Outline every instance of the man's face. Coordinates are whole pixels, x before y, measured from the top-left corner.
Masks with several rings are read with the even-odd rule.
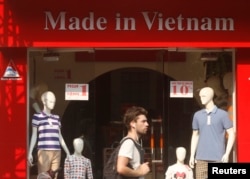
[[[149,125],[147,119],[145,115],[139,115],[136,122],[135,123],[135,128],[137,132],[137,133],[143,135],[141,134],[146,134],[148,130]]]

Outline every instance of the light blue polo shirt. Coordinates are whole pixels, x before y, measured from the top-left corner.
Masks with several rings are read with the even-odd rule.
[[[228,113],[225,110],[219,109],[216,105],[213,110],[208,114],[205,109],[200,110],[195,113],[193,117],[193,119],[192,126],[193,130],[199,130],[199,139],[197,148],[196,153],[196,159],[198,160],[215,161],[221,161],[223,154],[224,156],[225,150],[225,134],[226,130],[233,127],[233,124],[229,117]],[[210,124],[208,121],[208,115],[210,115]]]

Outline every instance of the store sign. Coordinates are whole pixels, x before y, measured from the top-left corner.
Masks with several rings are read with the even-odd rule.
[[[138,21],[143,22],[140,28],[144,28],[145,30],[168,31],[196,31],[234,31],[235,29],[234,25],[235,23],[233,18],[227,17],[213,17],[215,18],[207,17],[198,18],[196,17],[186,17],[182,14],[178,14],[177,16],[167,16],[163,13],[159,11],[144,11],[137,13],[140,15],[132,16],[122,16],[121,13],[116,13],[112,19],[116,21],[112,21],[113,27],[112,25],[114,31],[133,31],[137,30]],[[69,16],[66,11],[62,11],[58,14],[56,14],[51,11],[44,11],[44,17],[45,21],[44,30],[48,31],[51,30],[56,30],[67,31],[65,30],[73,31],[77,31],[81,30],[86,31],[92,31],[96,30],[101,31],[108,29],[109,19],[104,16],[96,17],[95,12],[89,12],[87,16],[84,17],[80,16]]]
[[[101,2],[96,0],[88,1],[82,0],[76,3],[69,1],[51,4],[51,0],[35,1],[27,0],[21,1],[7,1],[2,13],[0,9],[0,18],[5,16],[4,12],[10,11],[13,15],[12,20],[16,26],[10,26],[9,29],[21,29],[12,33],[8,33],[8,29],[0,26],[0,38],[2,35],[2,41],[1,46],[59,47],[125,47],[123,46],[136,47],[206,47],[249,47],[250,41],[249,30],[250,32],[249,17],[249,11],[250,1],[216,1],[214,0],[207,2],[197,0],[189,1],[176,1],[160,0],[154,1],[150,0],[140,1],[106,1]],[[112,4],[107,12],[102,8],[108,4]],[[2,24],[8,24],[7,18]],[[15,40],[14,43],[11,39]]]
[[[170,97],[175,98],[192,98],[193,96],[193,82],[191,81],[171,81],[170,84]]]
[[[89,98],[89,88],[88,84],[83,84],[67,83],[69,84],[65,84],[65,100],[88,100]]]

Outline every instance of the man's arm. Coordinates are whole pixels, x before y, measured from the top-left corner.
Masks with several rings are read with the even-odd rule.
[[[235,133],[233,127],[226,130],[226,131],[228,135],[226,150],[225,154],[223,155],[222,160],[223,163],[227,163],[229,160],[229,156],[234,144],[235,140]]]
[[[129,166],[128,168],[129,158],[121,156],[118,156],[117,165],[117,172],[122,175],[130,177],[137,177],[144,176],[150,171],[149,166],[149,162],[146,162],[142,164],[136,169],[135,170],[130,168]]]
[[[191,141],[191,151],[189,164],[191,168],[194,168],[195,159],[195,155],[198,143],[199,137],[199,131],[197,130],[193,130]]]

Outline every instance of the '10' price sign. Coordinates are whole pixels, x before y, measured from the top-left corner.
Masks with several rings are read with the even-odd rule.
[[[191,98],[193,97],[193,82],[191,81],[171,81],[170,84],[170,97],[174,98],[174,97]]]
[[[65,84],[65,100],[88,100],[89,93],[89,89],[88,84],[75,84],[69,83],[71,84],[67,83],[69,84]]]

